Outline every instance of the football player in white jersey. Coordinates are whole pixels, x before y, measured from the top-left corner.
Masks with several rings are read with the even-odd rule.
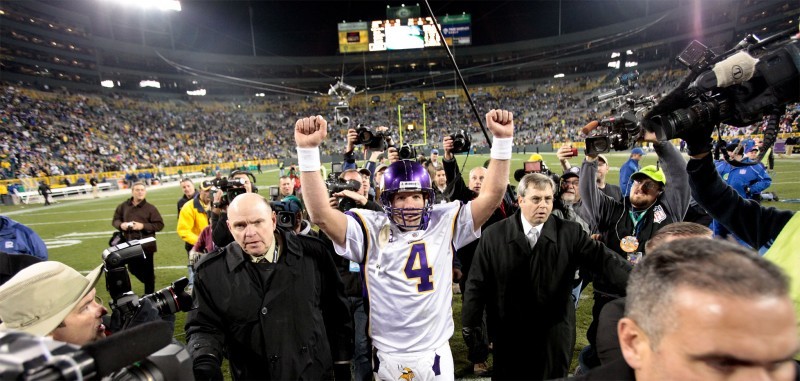
[[[362,266],[370,306],[368,330],[376,350],[373,367],[377,379],[395,380],[412,376],[417,380],[453,380],[454,366],[448,342],[454,331],[452,315],[452,263],[455,250],[480,237],[480,228],[500,204],[508,182],[513,135],[513,114],[504,110],[492,110],[486,114],[486,123],[493,136],[492,159],[488,169],[484,188],[478,197],[464,205],[458,202],[435,205],[431,180],[426,170],[416,162],[398,161],[390,165],[382,179],[380,199],[385,213],[356,209],[344,213],[329,206],[326,186],[319,174],[320,163],[318,147],[327,137],[327,122],[320,116],[299,119],[295,126],[295,136],[306,205],[311,218],[331,239],[338,254]]]

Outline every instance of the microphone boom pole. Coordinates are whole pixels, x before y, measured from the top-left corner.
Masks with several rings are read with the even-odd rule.
[[[455,59],[446,41],[437,19],[433,12],[428,0],[423,0],[424,3],[433,21],[435,27],[440,37],[447,54],[453,65],[457,76],[462,87],[472,110],[477,120],[486,139],[487,144],[491,149],[492,143],[483,121],[476,107]]]

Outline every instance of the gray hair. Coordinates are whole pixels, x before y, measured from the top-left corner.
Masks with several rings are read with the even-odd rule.
[[[688,222],[677,222],[675,223],[671,223],[658,230],[655,234],[648,239],[645,245],[645,253],[648,253],[654,250],[658,247],[672,240],[683,238],[713,238],[713,231],[707,227],[698,223]]]
[[[777,266],[759,256],[753,251],[742,246],[724,241],[699,238],[688,238],[669,242],[660,246],[646,256],[631,272],[627,288],[625,315],[635,321],[650,339],[652,348],[656,348],[665,331],[669,328],[668,322],[674,322],[672,299],[678,287],[685,286],[706,292],[727,296],[744,297],[769,296],[788,297],[788,279]]]
[[[555,182],[548,176],[538,173],[529,173],[524,176],[520,181],[516,189],[517,195],[519,197],[524,197],[529,188],[544,190],[549,186],[551,191],[554,191],[556,188]]]

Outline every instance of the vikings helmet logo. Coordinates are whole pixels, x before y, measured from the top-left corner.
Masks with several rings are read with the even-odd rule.
[[[399,378],[399,380],[412,381],[415,377],[414,371],[407,367],[402,368],[402,374]]]

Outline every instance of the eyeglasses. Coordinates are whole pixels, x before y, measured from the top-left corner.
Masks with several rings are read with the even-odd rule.
[[[658,190],[661,186],[655,182],[648,180],[633,180],[635,186],[636,185],[640,185],[643,191],[648,192],[652,190]]]
[[[576,187],[580,186],[579,185],[579,180],[573,180],[571,181],[562,181],[562,185],[565,187],[571,186]]]

